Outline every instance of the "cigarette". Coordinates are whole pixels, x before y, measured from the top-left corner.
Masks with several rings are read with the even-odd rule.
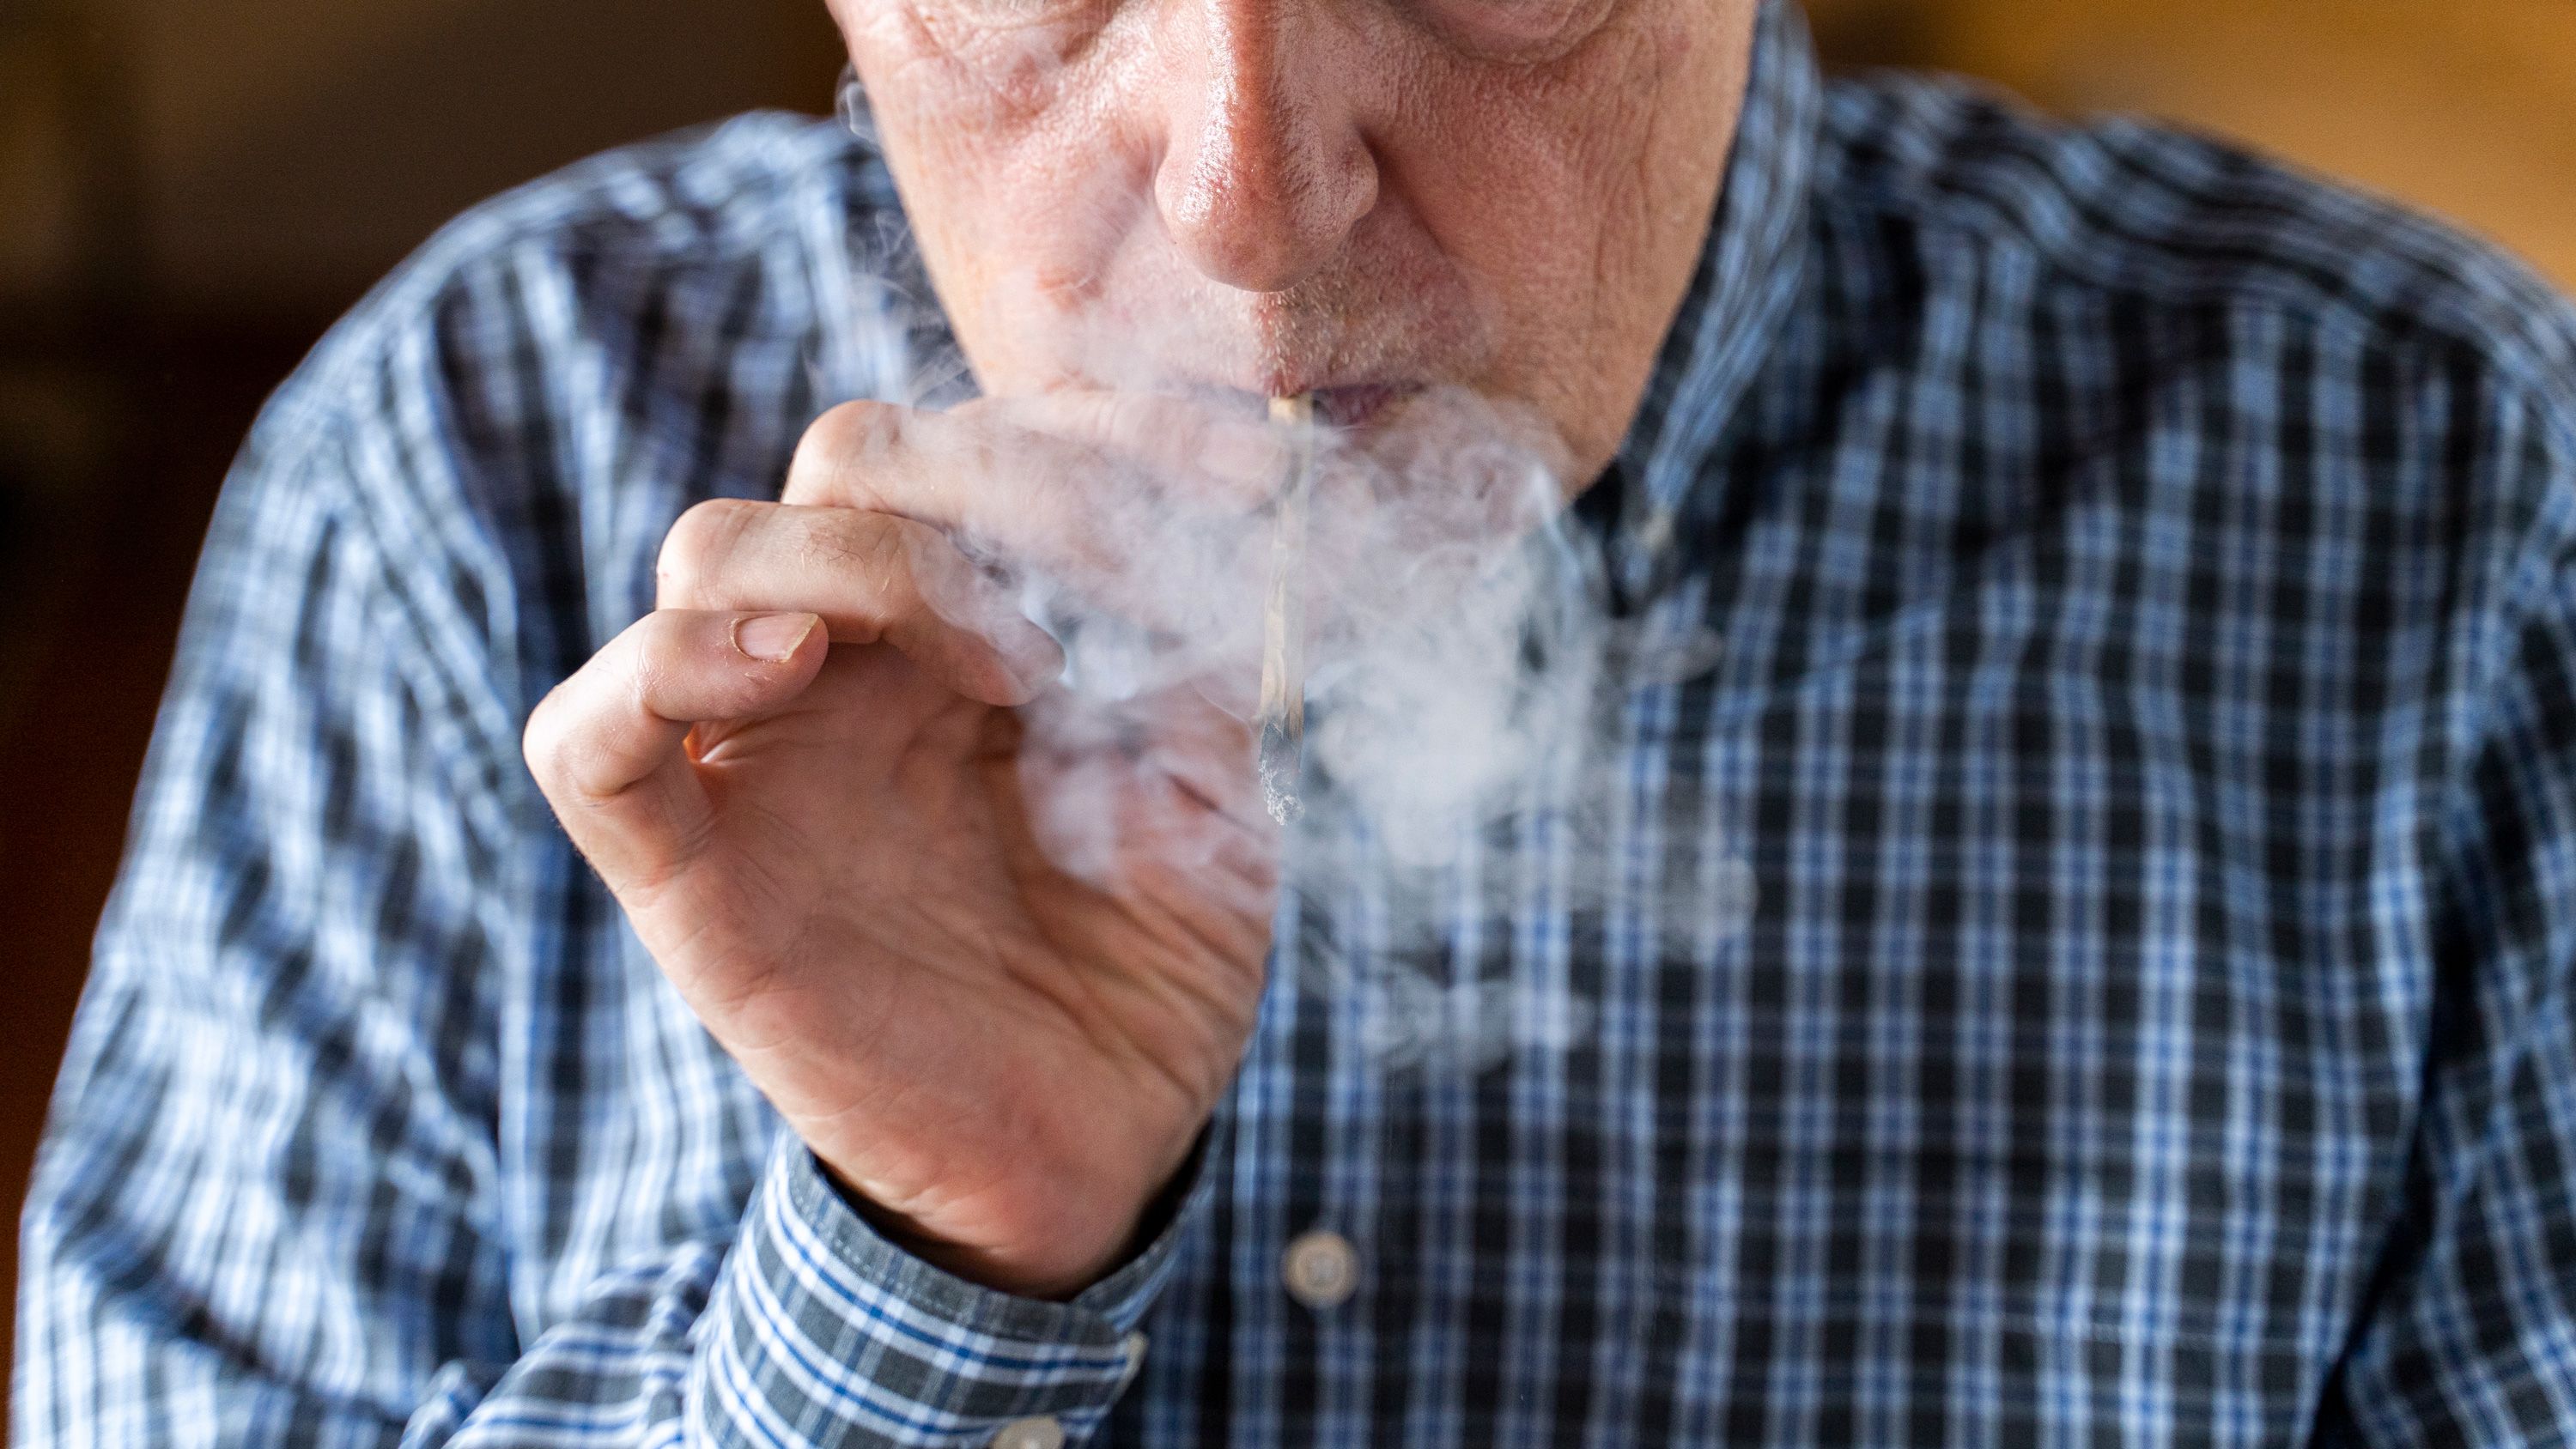
[[[1308,393],[1270,400],[1270,419],[1288,431],[1290,464],[1274,517],[1274,548],[1265,615],[1265,637],[1259,707],[1259,769],[1267,810],[1283,826],[1302,816],[1305,675],[1303,660],[1305,596],[1304,576],[1309,492],[1311,487],[1313,396]]]

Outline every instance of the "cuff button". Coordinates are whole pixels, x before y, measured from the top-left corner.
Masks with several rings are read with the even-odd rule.
[[[992,1449],[1062,1449],[1067,1437],[1059,1421],[1052,1416],[1034,1416],[1013,1421],[1003,1426],[992,1441]]]

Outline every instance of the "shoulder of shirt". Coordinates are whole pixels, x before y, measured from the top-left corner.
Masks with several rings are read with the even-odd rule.
[[[2163,305],[2235,307],[2269,311],[2364,349],[2429,350],[2467,357],[2537,414],[2576,457],[2576,305],[2503,250],[2401,206],[2219,141],[2128,117],[2061,123],[1969,80],[1904,72],[1873,72],[1831,84],[1818,193],[1822,205],[1859,209],[1961,234],[1972,245],[2019,249],[2058,286],[2130,295]]]
[[[332,328],[264,412],[254,444],[312,432],[352,403],[367,404],[365,377],[425,333],[456,332],[478,306],[524,306],[524,301],[493,295],[493,279],[529,264],[573,264],[594,272],[660,275],[756,271],[789,254],[808,260],[815,242],[844,237],[869,214],[900,215],[888,181],[868,148],[836,123],[788,113],[762,111],[600,153],[474,206],[441,228]],[[578,330],[610,320],[586,313],[558,320]],[[837,208],[840,224],[826,233],[813,225],[815,216]]]
[[[872,152],[840,124],[789,112],[754,112],[599,153],[476,205],[440,230],[397,274],[396,285],[413,275],[433,279],[490,252],[517,246],[615,246],[676,261],[717,259],[756,250],[773,240],[783,217],[820,187],[838,191],[866,184],[874,172]]]
[[[404,619],[462,693],[526,684],[495,662],[516,644],[514,591],[533,576],[535,551],[563,544],[537,531],[579,528],[557,461],[586,441],[584,408],[603,405],[559,364],[574,354],[619,360],[652,352],[656,385],[731,388],[736,367],[776,369],[804,353],[822,325],[807,272],[873,216],[895,217],[891,184],[864,144],[835,123],[763,112],[601,154],[476,206],[449,223],[336,324],[260,413],[225,491],[228,504],[283,498],[300,512],[332,514],[356,528],[388,573]],[[494,741],[515,742],[515,729],[497,714],[485,722]],[[681,297],[653,321],[638,299]],[[727,316],[733,298],[757,299],[747,320]]]

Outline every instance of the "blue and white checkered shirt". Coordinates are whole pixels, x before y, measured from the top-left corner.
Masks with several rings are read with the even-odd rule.
[[[944,1277],[854,1218],[653,968],[524,775],[517,741],[531,704],[648,606],[658,540],[694,500],[774,493],[802,428],[842,397],[917,398],[941,343],[881,164],[840,128],[770,115],[602,158],[470,214],[338,328],[258,424],[219,512],[26,1218],[15,1415],[20,1443],[983,1445],[1000,1433],[1133,1445],[2556,1444],[2576,1442],[2576,316],[2513,266],[2413,219],[2203,143],[2126,122],[2062,129],[1948,84],[1889,76],[1823,85],[1793,13],[1775,7],[1707,257],[1621,464],[1580,506],[1614,563],[1629,638],[1714,640],[1684,667],[1605,680],[1614,768],[1571,781],[1640,891],[1596,907],[1567,900],[1562,846],[1540,835],[1471,854],[1441,930],[1392,939],[1367,874],[1284,900],[1271,990],[1246,1062],[1171,1227],[1118,1275],[1068,1304],[1018,1300]],[[1283,1254],[1304,1239],[1310,1270],[1350,1266],[1347,1298],[1283,1284]]]

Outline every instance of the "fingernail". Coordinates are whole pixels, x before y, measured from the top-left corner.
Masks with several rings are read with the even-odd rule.
[[[739,652],[760,662],[781,663],[791,659],[819,621],[815,615],[803,613],[781,613],[756,616],[737,621],[734,632],[734,643]]]

